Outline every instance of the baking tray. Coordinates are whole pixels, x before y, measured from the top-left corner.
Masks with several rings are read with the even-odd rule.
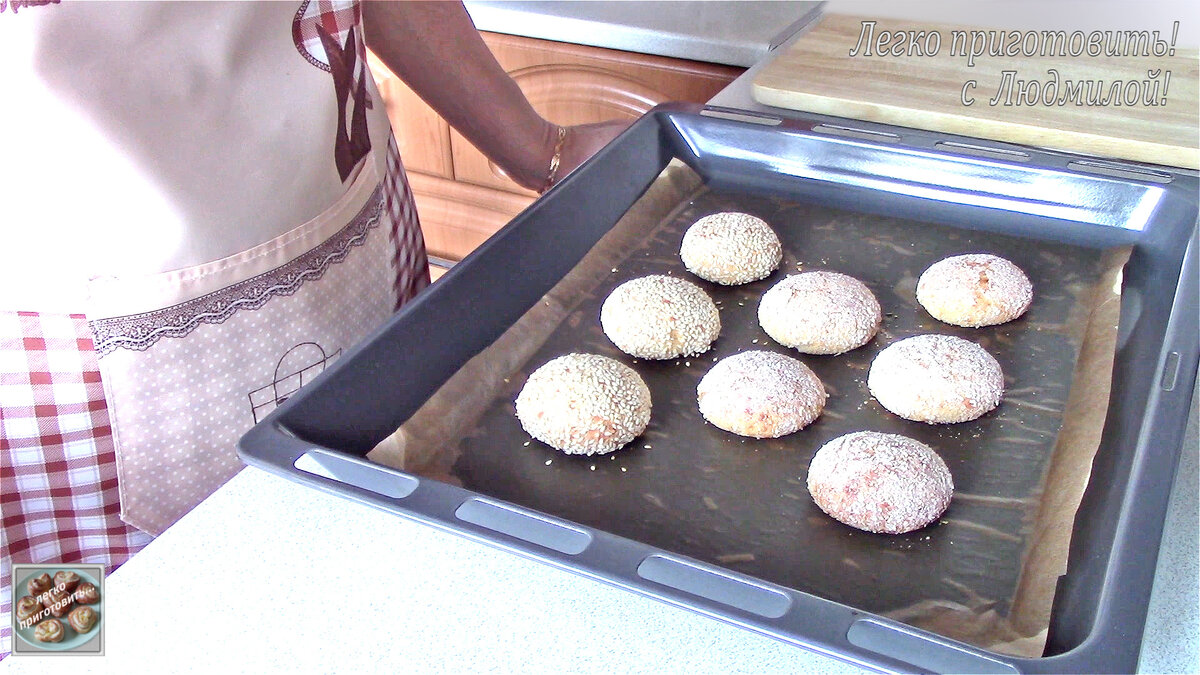
[[[1033,672],[1132,670],[1136,662],[1166,501],[1179,451],[1196,362],[1196,176],[1134,167],[1084,165],[1075,157],[1026,149],[1011,161],[966,156],[933,149],[947,138],[912,131],[882,142],[831,135],[816,119],[783,119],[688,106],[658,107],[525,212],[345,358],[247,434],[239,448],[246,461],[285,476],[707,614],[849,661],[886,670]],[[1043,658],[1006,657],[864,611],[864,599],[749,566],[750,575],[737,569],[748,560],[740,550],[709,565],[701,547],[659,546],[554,515],[554,503],[530,509],[517,489],[506,500],[373,464],[361,458],[420,408],[451,376],[535,306],[621,218],[672,159],[682,160],[703,180],[708,198],[742,203],[802,205],[817,212],[883,215],[911,228],[922,222],[968,240],[1009,241],[1009,255],[1060,248],[1102,251],[1133,247],[1122,283],[1120,329],[1107,422],[1073,534],[1069,572],[1060,579]],[[487,438],[476,440],[447,479],[497,492],[477,471],[488,463]],[[492,437],[497,447],[512,445],[514,438]],[[553,475],[538,483],[553,488]]]
[[[1053,550],[1065,558],[1066,536],[1033,544],[1058,514],[1041,497],[1067,489],[1049,476],[1052,465],[1064,475],[1088,473],[1092,455],[1069,435],[1058,434],[1068,407],[1080,414],[1068,391],[1086,392],[1091,376],[1106,377],[1101,364],[1080,362],[1084,339],[1115,338],[1115,326],[1099,327],[1089,320],[1116,298],[1112,286],[1129,251],[1066,245],[927,223],[706,186],[686,167],[673,165],[597,247],[545,299],[560,310],[538,309],[509,330],[520,345],[500,341],[478,356],[407,423],[399,440],[405,454],[370,453],[371,459],[614,534],[990,648],[1038,655],[1037,635],[1048,620],[1051,586],[1038,598],[1036,580],[1054,573]],[[940,452],[956,479],[956,499],[937,527],[896,536],[871,535],[845,527],[821,513],[804,488],[809,461],[820,446],[836,437],[865,429],[916,437]],[[602,457],[568,457],[529,437],[515,418],[514,400],[534,368],[572,350],[601,354],[629,364],[647,382],[655,405],[649,428],[627,448]],[[968,424],[932,425],[905,421],[883,410],[865,387],[866,374],[878,351],[901,338],[924,333],[954,334],[980,343],[1002,363],[1008,385],[1003,408]],[[746,439],[705,424],[696,406],[696,385],[716,360],[749,349],[765,349],[800,358],[816,372],[830,396],[821,417],[802,432],[775,439]],[[838,356],[800,355],[772,341],[758,325],[757,310],[762,293],[789,274],[816,268],[853,273],[866,283],[888,311],[880,334],[866,346]],[[624,281],[652,274],[679,275],[695,280],[719,305],[723,330],[713,349],[698,357],[644,361],[624,354],[607,339],[596,320],[606,296]],[[983,329],[948,327],[929,316],[913,297],[917,278],[932,262],[966,251],[988,251],[1018,263],[1039,290],[1037,302],[1020,321]],[[781,267],[763,280],[732,288],[687,275],[678,256],[685,229],[706,214],[732,210],[748,211],[774,225],[786,252]]]

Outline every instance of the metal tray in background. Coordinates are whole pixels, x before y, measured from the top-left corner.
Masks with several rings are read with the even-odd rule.
[[[1179,173],[1164,184],[1161,172],[1106,177],[1078,171],[1069,156],[1026,149],[1024,162],[963,157],[931,149],[939,136],[906,132],[903,146],[824,135],[815,120],[778,120],[692,106],[667,106],[653,111],[489,241],[375,334],[245,436],[239,448],[246,461],[291,478],[863,665],[892,670],[1032,672],[1130,670],[1134,669],[1171,478],[1177,461],[1197,358],[1196,177]],[[805,208],[873,214],[955,228],[962,236],[1009,240],[1013,256],[1021,257],[1020,239],[1038,243],[1039,249],[1134,247],[1123,281],[1121,327],[1108,422],[1074,531],[1069,571],[1059,582],[1045,657],[1032,659],[1001,656],[872,615],[852,593],[836,602],[792,588],[793,579],[754,569],[749,576],[707,565],[638,540],[482,498],[470,490],[374,465],[359,459],[417,410],[460,367],[510,327],[586,254],[674,157],[683,160],[700,175],[718,200],[729,194],[765,204],[781,196]]]

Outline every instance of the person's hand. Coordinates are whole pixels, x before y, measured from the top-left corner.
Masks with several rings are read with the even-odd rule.
[[[500,172],[524,188],[536,191],[545,189],[560,128],[537,113],[512,77],[501,67],[476,29],[462,2],[363,2],[363,23],[367,45],[382,61],[443,118],[489,158]],[[630,125],[631,121],[611,121],[567,127],[555,183]]]
[[[604,122],[571,126],[567,127],[567,132],[563,144],[559,167],[554,178],[554,183],[560,182],[563,178],[612,140],[632,124],[632,120],[611,120]]]

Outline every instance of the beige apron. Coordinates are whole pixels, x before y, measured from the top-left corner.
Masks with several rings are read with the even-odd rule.
[[[298,2],[74,3],[23,8],[19,15],[0,17],[0,41],[10,40],[0,55],[28,62],[9,90],[46,111],[46,120],[31,119],[30,138],[13,140],[5,149],[26,167],[54,167],[57,185],[17,172],[11,175],[16,218],[45,228],[40,238],[25,230],[0,233],[0,244],[31,255],[0,274],[0,288],[11,274],[27,289],[0,297],[0,310],[85,312],[91,325],[115,439],[122,519],[157,535],[241,468],[234,447],[239,436],[390,316],[397,306],[428,284],[425,254],[411,199],[383,106],[366,67],[359,8],[352,2]]]
[[[383,192],[370,162],[338,205],[302,226],[271,241],[219,261],[144,278],[102,279],[93,284],[93,308],[90,318],[114,428],[123,518],[138,527],[157,534],[239,470],[243,466],[232,450],[239,436],[393,313],[391,245]]]

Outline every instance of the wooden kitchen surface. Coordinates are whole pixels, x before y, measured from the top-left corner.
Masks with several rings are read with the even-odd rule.
[[[986,29],[885,19],[876,19],[875,37],[882,31],[939,31],[942,45],[935,56],[910,54],[881,56],[850,53],[858,44],[864,18],[830,14],[777,55],[753,80],[753,96],[758,102],[772,106],[1114,158],[1195,169],[1200,168],[1200,134],[1198,130],[1198,62],[1196,50],[1176,49],[1173,56],[1156,57],[1056,56],[979,56],[968,66],[972,30]],[[1037,103],[1016,106],[1018,89],[1014,86],[1005,106],[1004,70],[1017,70],[1014,80],[1038,81]],[[1082,87],[1083,105],[1057,103],[1069,82],[1090,81],[1103,81],[1103,89]],[[1088,105],[1109,96],[1112,81],[1122,81],[1122,104]],[[1054,80],[1050,69],[1058,70],[1058,90],[1051,105],[1043,103],[1044,87]],[[953,48],[953,30],[967,31],[966,50]],[[965,92],[976,100],[969,106],[963,105],[964,84],[972,79],[978,84]],[[1125,106],[1125,89],[1137,94],[1137,104]],[[1143,105],[1143,97],[1154,94],[1157,82],[1158,95],[1150,98],[1161,105]],[[1164,40],[1171,41],[1171,25],[1163,26]],[[1001,91],[997,106],[988,104]],[[1157,77],[1148,77],[1148,71],[1160,71]]]

